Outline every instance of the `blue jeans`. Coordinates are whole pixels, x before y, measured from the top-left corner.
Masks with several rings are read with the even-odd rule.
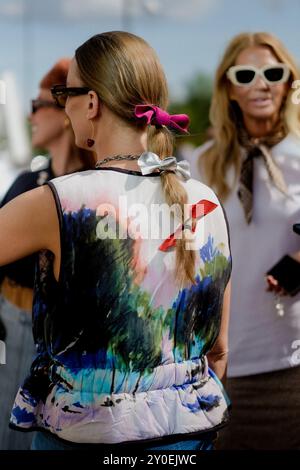
[[[32,441],[31,450],[80,450],[81,447],[74,445],[70,442],[70,444],[66,444],[57,440],[48,433],[38,431],[36,432]],[[213,439],[204,439],[202,440],[191,440],[181,441],[174,443],[162,445],[163,446],[148,447],[143,450],[153,450],[214,450]],[[92,447],[87,445],[86,448],[91,448]],[[86,447],[82,445],[82,450]]]
[[[69,444],[71,445],[66,445],[62,442],[59,441],[53,437],[48,432],[47,434],[43,432],[37,431],[34,435],[31,446],[31,450],[39,450],[37,451],[44,450],[75,450],[74,445],[72,448],[72,443]]]
[[[189,440],[176,442],[171,444],[167,444],[160,446],[154,447],[150,447],[144,450],[195,450],[200,451],[200,450],[204,451],[209,450],[214,450],[214,445],[212,439],[207,439],[209,440]]]

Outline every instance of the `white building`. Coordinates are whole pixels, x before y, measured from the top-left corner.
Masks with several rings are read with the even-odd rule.
[[[26,121],[17,89],[15,77],[12,73],[7,71],[1,74],[0,79],[0,171],[0,201],[20,171],[27,167],[31,159],[31,150],[28,135],[26,129]]]

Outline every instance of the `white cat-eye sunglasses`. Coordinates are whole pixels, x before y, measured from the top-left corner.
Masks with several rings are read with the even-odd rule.
[[[251,65],[236,65],[229,68],[226,74],[227,77],[234,85],[246,87],[251,86],[256,80],[257,76],[261,76],[265,82],[269,85],[276,85],[281,83],[285,83],[289,78],[290,74],[290,70],[287,65],[282,63],[271,65],[267,65],[261,68],[256,67]]]

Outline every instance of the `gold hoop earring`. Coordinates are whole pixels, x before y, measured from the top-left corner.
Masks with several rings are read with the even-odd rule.
[[[90,121],[92,128],[92,138],[88,138],[87,141],[87,145],[89,148],[93,146],[95,142],[94,137],[94,126],[92,121]]]

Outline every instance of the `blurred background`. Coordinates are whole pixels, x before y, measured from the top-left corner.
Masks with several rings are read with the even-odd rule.
[[[300,59],[300,0],[195,0],[0,0],[0,86],[6,85],[5,100],[0,99],[0,200],[15,177],[22,169],[29,166],[33,155],[30,145],[30,127],[27,121],[30,100],[36,96],[40,79],[61,56],[73,56],[75,48],[92,35],[109,30],[127,30],[143,37],[155,48],[165,69],[170,89],[170,110],[176,112],[187,112],[191,118],[191,136],[180,139],[180,154],[187,152],[205,140],[209,126],[208,113],[214,71],[226,44],[234,34],[244,31],[270,31],[279,37],[294,56]]]

